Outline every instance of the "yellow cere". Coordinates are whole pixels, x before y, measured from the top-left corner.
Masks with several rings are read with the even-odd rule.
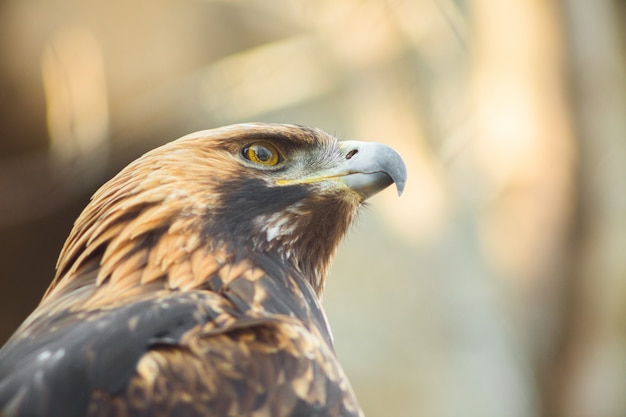
[[[314,176],[302,178],[292,179],[287,179],[275,181],[278,185],[282,185],[303,184],[319,182],[326,180],[335,179],[341,178],[344,175],[322,175],[318,176]]]

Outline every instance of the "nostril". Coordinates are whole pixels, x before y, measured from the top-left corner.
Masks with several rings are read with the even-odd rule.
[[[358,149],[353,149],[347,153],[346,158],[348,160],[352,158],[352,157],[358,153]]]

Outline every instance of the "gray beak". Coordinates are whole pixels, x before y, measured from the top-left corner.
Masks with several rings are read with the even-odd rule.
[[[383,144],[371,142],[345,141],[339,143],[345,160],[336,167],[337,173],[341,172],[337,179],[353,190],[363,195],[365,200],[393,184],[396,184],[398,195],[402,194],[406,180],[406,167],[400,155],[392,148]]]

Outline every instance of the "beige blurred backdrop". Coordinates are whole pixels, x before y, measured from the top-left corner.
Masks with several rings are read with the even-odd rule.
[[[245,121],[291,122],[321,127],[343,139],[378,141],[394,146],[408,162],[408,184],[401,199],[390,189],[372,199],[338,253],[323,300],[335,335],[337,352],[368,416],[489,417],[618,417],[626,414],[626,128],[625,5],[617,0],[505,0],[131,0],[6,0],[0,4],[0,341],[5,341],[37,303],[54,274],[55,259],[74,220],[94,190],[140,153],[190,132]]]

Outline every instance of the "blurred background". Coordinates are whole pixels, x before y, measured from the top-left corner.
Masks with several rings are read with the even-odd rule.
[[[245,121],[285,122],[319,126],[342,138],[384,142],[396,148],[406,160],[410,179],[401,199],[391,188],[373,199],[341,247],[330,276],[324,301],[335,336],[337,352],[368,416],[491,417],[618,417],[626,412],[626,120],[626,6],[618,0],[506,1],[470,0],[134,0],[4,0],[0,5],[0,342],[5,341],[38,302],[54,273],[55,260],[74,221],[93,191],[141,153],[190,132]]]

